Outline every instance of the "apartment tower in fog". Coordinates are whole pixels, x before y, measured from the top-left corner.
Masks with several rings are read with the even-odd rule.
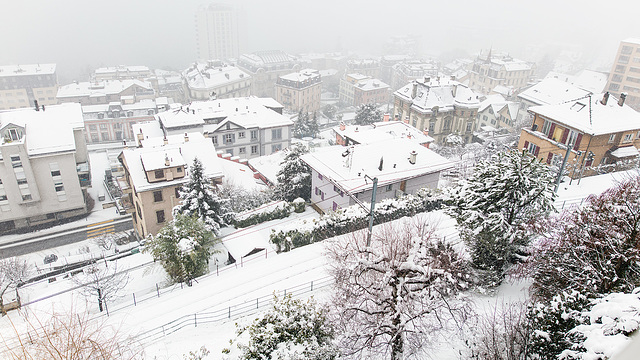
[[[200,60],[208,60],[236,58],[244,51],[244,24],[241,11],[233,5],[217,3],[213,3],[206,7],[200,6],[195,16],[196,28],[197,55]]]

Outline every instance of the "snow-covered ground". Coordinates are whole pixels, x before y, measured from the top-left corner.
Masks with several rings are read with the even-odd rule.
[[[251,321],[255,315],[250,312],[236,313],[236,309],[249,306],[264,309],[261,305],[274,293],[310,288],[302,296],[313,296],[324,300],[330,293],[330,287],[318,288],[317,284],[326,283],[328,277],[323,243],[312,244],[286,253],[276,254],[268,240],[271,229],[295,218],[277,220],[240,230],[225,229],[222,250],[232,251],[232,248],[260,245],[265,250],[240,260],[231,266],[223,266],[226,259],[224,251],[210,265],[210,274],[200,279],[191,287],[167,286],[164,271],[146,254],[135,254],[117,261],[118,270],[131,269],[129,281],[122,291],[122,297],[109,304],[107,323],[117,326],[126,334],[143,336],[145,331],[156,329],[156,335],[143,342],[147,358],[166,359],[179,359],[185,354],[204,345],[212,352],[209,358],[219,358],[221,349],[229,346],[229,339],[234,338],[235,322],[245,323]],[[76,311],[88,308],[93,317],[106,317],[98,312],[94,298],[86,298],[77,291],[51,296],[76,285],[70,279],[61,276],[54,282],[43,281],[21,289],[23,303],[52,296],[25,307],[29,313],[46,317],[52,310],[73,304]],[[562,183],[556,204],[580,204],[581,200],[590,194],[596,194],[638,171],[616,173],[582,179],[580,183]],[[506,283],[492,296],[478,296],[475,303],[479,311],[505,299],[507,301],[523,297],[526,286],[520,283]],[[454,220],[439,212],[424,215],[425,220],[437,227],[439,235],[452,242],[459,242]],[[63,257],[76,258],[92,252],[107,256],[113,254],[114,250],[103,250],[89,240],[81,243],[55,249]],[[24,324],[15,311],[0,320],[0,333],[13,334],[13,324],[20,330]],[[115,217],[114,209],[95,210],[87,220],[76,222],[75,226]],[[161,327],[179,319],[189,319],[182,328],[164,337],[159,336]],[[228,310],[231,316],[208,323],[204,322],[205,316],[213,314],[226,314]],[[443,342],[438,353],[454,355],[455,348]],[[106,152],[92,153],[92,162],[106,161]],[[28,260],[41,263],[43,254],[30,254]],[[318,217],[311,210],[294,217]],[[316,289],[311,293],[312,281],[316,283]],[[8,346],[13,342],[3,335]]]

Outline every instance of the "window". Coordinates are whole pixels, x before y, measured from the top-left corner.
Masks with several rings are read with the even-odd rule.
[[[257,145],[253,145],[252,147],[251,145],[251,154],[257,154],[258,152],[258,147]]]
[[[31,194],[26,194],[28,195],[22,195],[22,197],[23,201],[27,201],[32,200],[32,198]]]
[[[258,137],[258,132],[257,130],[253,130],[250,132],[251,140],[256,140]]]
[[[160,179],[164,177],[164,170],[160,169],[161,170],[155,170],[155,174],[154,175],[156,179]]]
[[[280,150],[281,150],[281,144],[275,144],[277,145],[272,145],[272,152],[276,152]]]
[[[392,183],[391,185],[390,183],[389,185],[387,185],[385,189],[386,191],[387,192],[392,191],[393,187]]]
[[[469,132],[472,130],[472,124],[473,124],[472,122],[468,122],[466,126],[466,131]]]
[[[621,53],[624,54],[631,54],[633,49],[631,46],[623,46],[621,50]]]
[[[178,187],[175,187],[177,188],[174,188],[175,193],[175,197],[178,198],[180,198],[180,189],[182,188]]]
[[[628,56],[620,56],[618,60],[618,63],[624,64],[628,64],[630,57]]]
[[[164,223],[165,221],[165,215],[164,210],[158,210],[160,211],[156,211],[157,224],[158,223]]]
[[[611,134],[608,142],[611,143],[615,141],[615,134]]]
[[[54,183],[54,187],[56,192],[60,192],[64,191],[64,187],[62,182],[60,181]]]
[[[128,111],[127,113],[127,117],[133,117],[133,111]]]
[[[272,129],[272,138],[273,140],[277,140],[282,138],[282,129]]]
[[[21,160],[19,155],[11,155],[10,158],[12,163],[12,167],[15,168],[23,167],[22,166]]]
[[[159,202],[163,200],[162,191],[154,191],[153,194],[154,202]]]
[[[429,124],[428,130],[429,132],[433,132],[435,128],[435,121],[431,121]]]
[[[626,134],[624,137],[624,142],[629,142],[633,140],[633,134]]]
[[[2,194],[4,195],[0,195],[0,201],[4,201],[8,200],[7,196],[5,195],[7,194]]]
[[[244,154],[246,153],[246,149],[245,147],[241,147],[240,149],[239,147],[239,154]]]
[[[622,75],[616,74],[613,75],[611,80],[615,82],[621,82],[623,79]]]
[[[245,132],[243,131],[238,133],[238,138],[242,139],[245,138]]]
[[[323,175],[319,173],[318,174],[318,179],[323,180]]]
[[[183,171],[182,167],[177,167],[176,171],[179,173],[182,173]]]
[[[227,134],[223,135],[223,141],[225,144],[234,142],[233,141],[233,134]]]
[[[154,109],[149,109],[148,111],[148,115],[154,115],[156,113]]]
[[[99,124],[100,131],[101,130],[106,130],[107,128],[107,124]]]
[[[448,117],[444,119],[444,121],[443,130],[447,131],[451,129],[451,117]]]
[[[539,147],[536,145],[530,142],[527,148],[528,151],[536,157],[539,151]]]
[[[626,66],[622,65],[617,65],[615,68],[615,72],[620,73],[625,73],[626,69]]]
[[[218,143],[218,139],[217,135],[213,135],[215,136],[212,136],[212,141],[214,145],[217,145]]]
[[[483,120],[486,120],[484,121],[488,120],[488,117],[486,115],[483,115]]]
[[[609,87],[609,90],[614,91],[618,91],[620,87],[620,85],[615,83],[611,83]]]
[[[12,141],[20,140],[19,139],[19,135],[17,131],[17,129],[13,128],[11,129],[9,129],[9,135]]]
[[[335,211],[338,209],[338,204],[334,201],[332,206],[332,210]]]

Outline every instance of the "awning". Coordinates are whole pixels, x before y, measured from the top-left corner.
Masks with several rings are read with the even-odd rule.
[[[632,146],[628,146],[626,147],[622,147],[617,149],[611,153],[612,156],[617,158],[634,157],[639,155],[640,153],[636,147]]]

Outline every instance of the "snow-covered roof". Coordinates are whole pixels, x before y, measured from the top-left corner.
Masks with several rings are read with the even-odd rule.
[[[259,51],[249,54],[242,54],[240,57],[239,62],[245,62],[256,67],[272,64],[290,63],[297,59],[293,56],[288,54],[280,50],[270,50],[268,51]]]
[[[364,126],[352,125],[346,126],[344,130],[340,130],[340,127],[334,127],[333,130],[342,137],[347,137],[360,144],[366,144],[394,139],[403,138],[409,139],[421,145],[433,142],[434,139],[412,126],[401,121],[388,121],[386,122],[377,122],[371,125]]]
[[[320,77],[321,76],[319,71],[314,69],[304,69],[299,71],[280,76],[281,79],[294,82],[303,82]]]
[[[99,68],[94,71],[95,74],[106,74],[124,72],[122,73],[133,72],[150,72],[150,69],[146,66],[137,65],[131,66],[120,65],[113,67],[103,67]]]
[[[0,66],[0,77],[26,76],[31,75],[37,75],[54,74],[56,70],[56,64],[23,64],[19,65],[8,65]]]
[[[579,98],[590,94],[590,92],[556,78],[546,78],[537,84],[518,94],[518,98],[540,105],[546,105],[557,104]]]
[[[33,107],[0,112],[0,128],[4,129],[7,125],[12,124],[19,126],[25,129],[25,136],[19,141],[25,141],[27,152],[30,156],[47,154],[57,152],[72,151],[76,150],[76,146],[73,129],[80,129],[84,127],[84,123],[80,104],[74,103],[68,103],[64,104],[46,106],[44,110],[36,111]]]
[[[164,144],[164,139],[160,137],[146,139],[141,148],[125,148],[121,155],[125,160],[129,170],[129,174],[135,191],[139,192],[148,191],[167,186],[176,186],[188,181],[188,170],[185,177],[169,181],[149,182],[146,175],[147,171],[183,165],[188,168],[196,157],[202,162],[204,175],[210,178],[221,178],[223,174],[220,163],[221,159],[217,157],[215,148],[212,142],[199,133],[188,133],[188,142],[183,135],[173,135],[167,136],[168,144]],[[165,166],[165,160],[168,156],[171,165]]]
[[[370,91],[384,89],[388,89],[390,86],[380,80],[371,78],[369,79],[359,80],[354,86],[362,91]]]
[[[603,92],[606,86],[608,78],[607,74],[590,70],[583,70],[576,75],[571,75],[550,71],[545,78],[555,78],[571,84],[591,93],[599,93]]]
[[[506,107],[508,112],[511,119],[516,119],[519,109],[519,107],[517,103],[505,100],[503,96],[499,94],[490,94],[480,105],[479,112],[483,112],[489,108],[491,108],[494,114],[497,114],[501,111]]]
[[[454,106],[468,108],[478,108],[480,104],[478,97],[474,92],[465,85],[451,79],[450,78],[431,78],[415,80],[409,83],[395,92],[393,96],[397,96],[407,101],[412,101],[412,108],[422,113],[430,113],[434,107],[438,107],[440,112],[453,110]],[[413,85],[417,85],[416,96],[412,99]]]
[[[166,96],[163,103],[160,97],[154,100],[150,99],[144,99],[138,102],[131,104],[123,104],[120,102],[112,102],[108,104],[84,105],[82,108],[83,113],[89,113],[104,112],[108,111],[110,106],[117,105],[121,107],[123,111],[131,110],[152,109],[156,109],[158,105],[163,104],[161,105],[166,105]]]
[[[228,160],[221,160],[220,163],[224,176],[223,182],[249,191],[259,190],[258,191],[266,190],[267,186],[260,179],[256,179],[253,175],[253,171],[246,165],[236,162]]]
[[[249,164],[273,184],[277,184],[277,173],[281,168],[281,164],[286,154],[285,151],[280,151],[267,155],[254,158],[248,160]]]
[[[265,128],[287,126],[294,124],[289,118],[274,111],[268,108],[265,104],[275,107],[280,104],[272,99],[263,99],[252,96],[250,97],[223,99],[190,103],[188,107],[184,106],[182,110],[178,111],[171,110],[157,115],[167,129],[188,126],[204,126],[204,130],[208,132],[213,132],[230,122],[246,128]],[[207,124],[207,119],[221,119],[220,122]]]
[[[621,42],[631,43],[640,45],[640,38],[628,38],[624,40]]]
[[[454,164],[431,150],[412,141],[400,138],[377,143],[355,145],[350,147],[336,146],[322,148],[302,156],[301,159],[316,171],[349,193],[357,193],[372,188],[372,180],[365,180],[365,175],[378,178],[378,186],[399,182],[401,180],[438,172],[452,168]],[[410,163],[410,154],[415,151],[416,155],[415,165]],[[382,159],[382,170],[378,170]]]
[[[203,90],[216,88],[241,81],[244,81],[250,78],[250,75],[239,69],[239,68],[222,63],[212,62],[211,61],[206,63],[198,62],[194,64],[182,73],[187,82],[187,85],[192,89],[199,89]]]
[[[619,148],[612,152],[611,151],[611,155],[614,157],[620,158],[629,157],[634,157],[640,155],[640,153],[636,147],[632,146],[626,146],[628,147],[623,147]]]
[[[119,94],[132,86],[138,86],[147,90],[151,90],[153,89],[150,83],[134,79],[128,80],[111,80],[73,83],[66,85],[60,87],[57,94],[57,98],[62,98],[84,96],[89,96],[94,97]]]
[[[533,112],[553,120],[566,126],[591,135],[600,135],[633,130],[640,130],[640,114],[627,105],[619,106],[618,101],[613,95],[610,95],[606,105],[602,105],[603,94],[599,94],[588,97],[555,105],[547,105],[530,107],[529,111]]]

